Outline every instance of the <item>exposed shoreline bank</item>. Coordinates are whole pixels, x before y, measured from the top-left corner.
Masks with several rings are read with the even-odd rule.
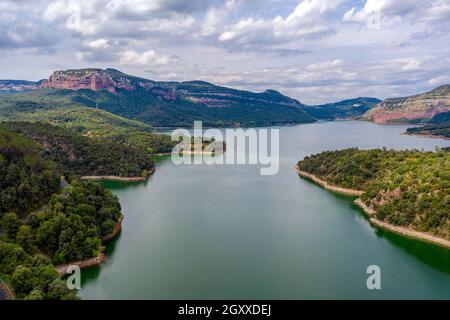
[[[110,181],[129,182],[142,182],[146,181],[149,177],[127,177],[108,175],[104,175],[100,176],[81,176],[80,178],[81,180],[102,181]],[[154,174],[155,170],[154,166],[148,173],[150,177],[150,175]]]
[[[361,208],[367,215],[371,223],[381,228],[389,231],[394,232],[407,237],[433,243],[450,249],[450,241],[433,235],[428,233],[414,230],[410,228],[405,227],[397,226],[384,222],[373,217],[376,211],[370,208],[358,198],[354,202],[357,206]]]
[[[121,230],[122,226],[123,216],[121,216],[119,220],[114,227],[113,231],[109,234],[102,237],[101,240],[101,246],[99,250],[99,254],[95,257],[90,258],[82,260],[74,261],[59,265],[55,266],[56,271],[61,275],[67,274],[68,267],[72,266],[76,266],[82,269],[88,268],[100,265],[102,263],[106,260],[106,256],[104,252],[104,244],[109,241],[113,239],[118,235]]]
[[[432,243],[446,248],[450,249],[450,241],[428,233],[414,230],[410,228],[393,225],[374,218],[375,210],[369,207],[359,198],[353,202],[368,216],[370,223],[380,228],[411,238]],[[348,195],[354,195],[358,196],[362,195],[365,191],[350,189],[348,189],[335,186],[329,184],[325,181],[312,174],[299,170],[297,166],[295,168],[298,174],[302,177],[311,180],[322,187],[329,190]]]
[[[210,152],[200,151],[202,152],[196,151],[183,151],[179,153],[183,154],[193,155],[195,154],[208,155],[212,155],[217,154],[224,153],[224,150],[218,150],[220,151]],[[167,156],[172,155],[172,152],[167,152],[165,153],[160,153],[152,154],[152,156]]]
[[[357,196],[361,196],[364,192],[360,190],[344,188],[332,185],[323,180],[316,176],[307,172],[301,170],[296,166],[295,165],[295,169],[299,175],[310,180],[311,180],[325,189],[348,195]]]
[[[445,136],[434,135],[430,134],[412,133],[405,132],[400,134],[414,136],[422,138],[440,139],[446,140],[450,140],[450,138]]]

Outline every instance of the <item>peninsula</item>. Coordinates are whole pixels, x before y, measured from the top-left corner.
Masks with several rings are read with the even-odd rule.
[[[319,154],[307,157],[303,160],[298,162],[296,169],[299,175],[312,181],[329,190],[349,195],[360,196],[355,202],[368,216],[374,225],[402,235],[434,243],[445,247],[450,248],[450,218],[448,205],[449,189],[445,186],[449,180],[450,164],[450,153],[446,150],[433,152],[407,151],[398,151],[381,149],[367,150],[359,150],[354,148],[337,151],[326,151]]]

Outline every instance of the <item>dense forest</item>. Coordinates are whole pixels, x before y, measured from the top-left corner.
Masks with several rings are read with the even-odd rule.
[[[61,173],[57,170],[58,164],[47,160],[42,156],[43,148],[39,145],[19,134],[0,128],[0,216],[7,212],[25,213],[39,208],[49,200],[52,194],[59,191],[60,187],[60,179]]]
[[[216,127],[237,126],[263,126],[294,123],[306,123],[315,122],[314,118],[297,106],[286,105],[278,103],[278,96],[268,93],[256,94],[229,89],[225,90],[210,84],[204,85],[193,83],[176,85],[178,91],[190,96],[187,97],[178,97],[173,100],[163,99],[159,93],[140,89],[133,91],[119,90],[119,94],[112,94],[106,91],[79,90],[67,93],[73,101],[84,106],[95,107],[126,118],[133,119],[158,127],[192,127],[195,120],[203,121],[204,126]],[[193,101],[212,101],[216,106],[209,106],[208,102],[202,103],[196,103]],[[203,89],[206,85],[208,90]]]
[[[331,184],[342,187],[366,191],[360,198],[368,206],[376,210],[376,218],[394,225],[410,227],[416,230],[428,232],[450,240],[450,153],[447,148],[433,152],[425,152],[414,150],[398,151],[382,149],[366,150],[360,150],[353,148],[337,151],[328,151],[308,157],[298,163],[298,169],[315,175]]]
[[[0,121],[14,121],[39,122],[48,123],[75,131],[86,136],[97,138],[103,138],[136,148],[143,152],[150,154],[170,152],[175,143],[171,141],[170,136],[161,134],[156,134],[151,126],[138,121],[124,118],[99,109],[87,107],[81,105],[73,102],[69,99],[59,95],[55,91],[48,92],[44,90],[45,94],[42,92],[33,92],[33,94],[16,94],[2,95],[0,98]]]
[[[3,127],[11,131],[18,132],[32,139],[45,148],[44,157],[58,163],[71,172],[81,176],[90,175],[112,175],[130,177],[146,177],[149,171],[153,169],[154,165],[149,155],[136,148],[105,139],[100,139],[90,138],[66,129],[43,123],[17,122],[7,122],[2,124]]]
[[[19,133],[0,128],[0,278],[12,288],[18,299],[76,299],[75,293],[67,289],[66,285],[55,270],[54,265],[97,256],[101,247],[101,237],[111,233],[121,217],[121,209],[117,198],[98,184],[93,182],[72,180],[69,185],[62,176],[69,168],[48,158],[45,148],[31,139]],[[30,126],[30,130],[55,129],[52,127],[38,127]],[[69,176],[76,176],[72,172]]]

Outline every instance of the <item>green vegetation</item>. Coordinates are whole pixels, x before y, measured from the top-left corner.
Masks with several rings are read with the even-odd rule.
[[[450,139],[450,121],[445,123],[439,124],[431,124],[420,127],[408,128],[406,132],[409,134],[415,134],[429,136],[441,137]]]
[[[331,184],[345,188],[356,189],[366,191],[360,198],[364,203],[375,210],[378,219],[394,225],[410,227],[419,231],[429,232],[446,239],[450,239],[450,153],[446,150],[438,150],[434,152],[381,150],[360,150],[354,148],[338,151],[328,151],[308,157],[298,163],[299,169],[315,175]]]
[[[0,278],[12,287],[18,299],[76,299],[75,293],[69,290],[56,271],[53,265],[97,256],[101,247],[101,238],[111,233],[121,217],[121,209],[117,198],[98,184],[93,182],[72,180],[70,185],[60,177],[66,170],[70,176],[74,176],[68,165],[57,163],[48,158],[64,161],[64,153],[49,156],[43,146],[21,134],[1,128],[0,133]],[[15,128],[24,130],[40,139],[44,130],[48,131],[42,143],[61,143],[67,140],[71,147],[80,138],[65,134],[65,130],[47,125],[33,125],[20,123]],[[30,125],[29,129],[24,129],[26,125]],[[80,165],[79,170],[85,170]]]
[[[317,119],[325,120],[346,119],[350,119],[356,118],[362,115],[373,107],[381,101],[381,100],[374,98],[370,98],[360,97],[360,98],[344,100],[339,102],[334,103],[330,103],[322,105],[312,106],[307,106],[303,108],[307,113],[311,115]]]
[[[59,190],[60,186],[60,174],[56,169],[57,165],[51,161],[45,160],[42,156],[42,147],[18,134],[0,128],[0,216],[6,212],[13,212],[20,213],[38,209],[49,200],[51,195]]]
[[[302,104],[273,90],[257,93],[226,88],[200,81],[178,82],[158,82],[131,76],[112,69],[100,70],[86,69],[64,71],[66,77],[71,79],[70,85],[75,89],[80,88],[77,83],[93,72],[99,77],[103,77],[108,84],[108,88],[112,88],[114,93],[104,90],[95,91],[86,89],[75,90],[55,89],[39,89],[25,94],[3,95],[0,99],[0,110],[2,105],[16,105],[15,109],[24,112],[34,111],[40,108],[65,108],[75,106],[82,106],[94,109],[100,109],[125,118],[138,120],[151,125],[161,127],[192,127],[195,120],[202,120],[205,126],[264,126],[278,124],[314,122],[314,118],[301,109]],[[35,114],[28,115],[35,118]],[[18,120],[32,120],[22,118]]]
[[[89,107],[97,107],[109,112],[128,118],[138,120],[159,127],[192,127],[195,120],[202,120],[204,126],[214,126],[218,127],[231,126],[262,126],[291,123],[314,122],[313,118],[297,107],[290,105],[279,104],[269,100],[270,96],[259,96],[259,99],[255,99],[254,94],[228,89],[228,92],[191,92],[178,96],[174,100],[162,98],[161,94],[168,94],[164,88],[161,92],[156,89],[149,91],[141,88],[134,91],[119,90],[119,94],[112,94],[106,91],[96,92],[89,90],[72,91],[70,96],[73,101]],[[214,90],[220,87],[212,86]],[[213,101],[209,105],[207,101]],[[180,90],[181,85],[176,87]]]
[[[69,290],[54,268],[49,258],[41,254],[30,255],[20,246],[16,244],[0,241],[0,278],[11,286],[14,290],[17,299],[38,300],[42,300],[77,299],[75,292]]]
[[[138,121],[128,119],[108,113],[102,110],[83,106],[73,102],[69,99],[64,97],[61,92],[71,93],[73,91],[65,90],[37,90],[32,93],[24,94],[4,95],[0,96],[0,121],[12,121],[43,122],[48,123],[73,130],[73,131],[89,137],[108,139],[138,149],[144,153],[161,153],[170,152],[175,143],[170,140],[170,136],[166,135],[155,134],[151,126]]]
[[[138,149],[104,139],[95,139],[86,137],[69,130],[58,127],[48,124],[24,122],[6,122],[1,125],[11,131],[18,132],[32,139],[39,144],[45,147],[44,157],[62,165],[66,170],[80,176],[93,175],[112,175],[128,177],[135,177],[146,176],[148,171],[152,170],[154,166],[153,162],[149,156]]]
[[[435,116],[431,119],[427,125],[420,127],[408,128],[406,133],[411,134],[434,136],[439,137],[450,138],[450,111],[448,112],[440,113]]]

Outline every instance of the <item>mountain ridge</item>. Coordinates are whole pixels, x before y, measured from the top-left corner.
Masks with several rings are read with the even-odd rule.
[[[316,105],[308,106],[304,107],[304,110],[316,118],[322,120],[349,119],[353,119],[360,116],[369,110],[375,105],[382,101],[376,98],[366,97],[357,97],[359,98],[347,99],[336,102],[328,103],[320,105]]]
[[[365,113],[360,119],[364,120],[374,121],[376,123],[403,122],[426,122],[428,121],[438,114],[450,111],[450,85],[442,85],[427,92],[405,97],[385,99],[373,108]]]
[[[89,68],[85,69],[73,69],[56,71],[47,79],[38,84],[36,90],[29,91],[29,95],[44,95],[59,96],[63,99],[92,108],[97,108],[127,118],[140,121],[158,127],[191,127],[195,120],[201,120],[205,126],[263,126],[296,123],[310,123],[317,120],[300,108],[305,105],[295,99],[289,98],[274,90],[268,90],[258,93],[219,86],[203,81],[168,82],[156,81],[132,76],[111,68],[106,69]]]

